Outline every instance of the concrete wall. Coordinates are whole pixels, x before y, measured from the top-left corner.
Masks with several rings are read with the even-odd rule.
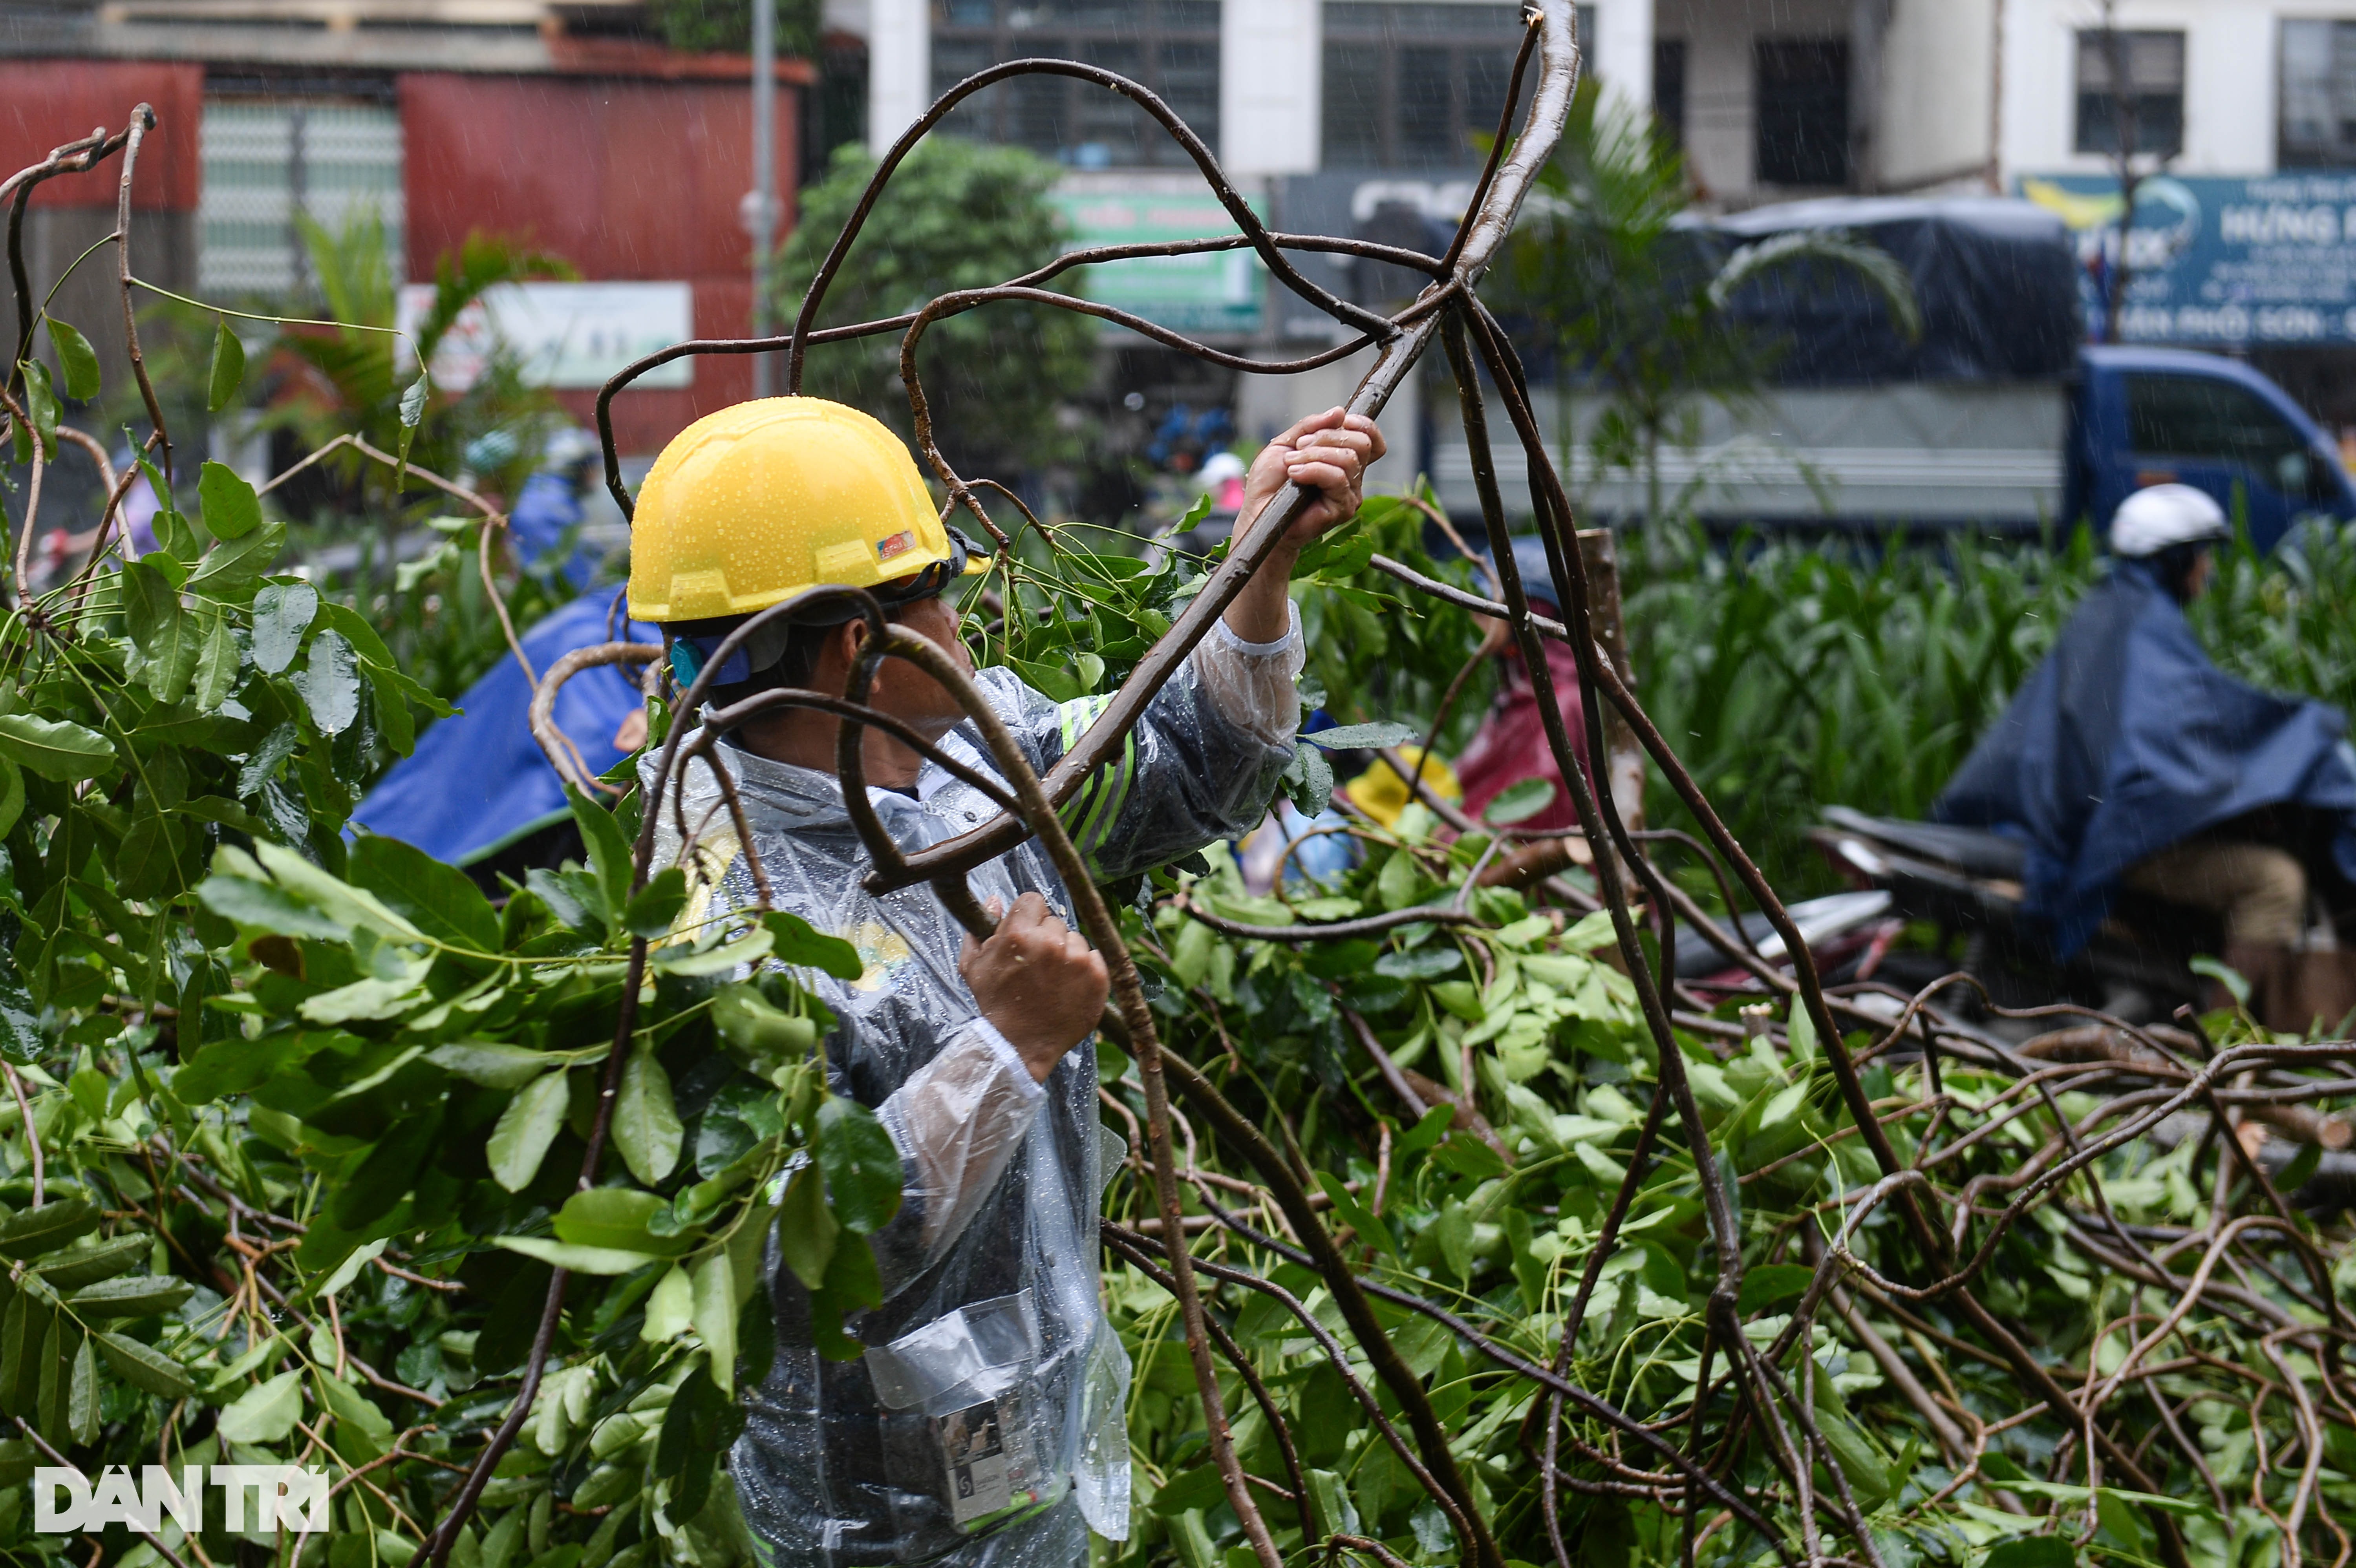
[[[1992,153],[1996,0],[1897,0],[1890,12],[1882,59],[1875,179],[1880,188],[1905,187],[1968,177],[1987,164]]]
[[[2171,166],[2181,174],[2251,175],[2271,172],[2276,165],[2279,24],[2282,17],[2356,16],[2349,5],[2271,0],[2118,0],[2119,27],[2179,30],[2186,33],[2185,152]],[[2002,158],[2007,181],[2022,172],[2106,169],[2102,156],[2074,154],[2075,30],[2100,25],[2100,8],[2094,0],[2007,0]]]
[[[409,276],[430,279],[435,258],[477,229],[512,235],[565,257],[591,280],[683,280],[694,286],[694,330],[699,336],[741,336],[750,322],[749,240],[737,224],[738,200],[752,186],[750,96],[744,84],[542,78],[488,78],[423,72],[401,78]],[[615,404],[617,445],[626,453],[652,453],[693,419],[751,395],[750,360],[737,356],[697,358],[691,388],[626,391]],[[794,88],[781,88],[776,121],[778,168],[795,168],[799,116]],[[577,417],[589,418],[594,393],[560,393]],[[512,156],[511,148],[562,148],[561,156]],[[787,231],[793,222],[793,194],[786,191]]]

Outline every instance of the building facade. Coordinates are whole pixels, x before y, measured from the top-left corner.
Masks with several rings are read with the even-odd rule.
[[[364,215],[381,228],[391,280],[432,281],[437,261],[478,231],[505,236],[564,259],[588,282],[683,284],[691,304],[681,325],[700,336],[742,335],[751,313],[750,245],[739,208],[753,182],[750,70],[743,56],[680,54],[646,34],[637,0],[7,0],[0,5],[0,169],[14,171],[97,124],[121,128],[134,103],[151,102],[159,117],[137,170],[135,261],[142,277],[215,304],[281,310],[316,300],[302,232],[306,220],[334,232]],[[616,439],[625,453],[648,457],[693,418],[750,395],[749,362],[718,357],[616,400]],[[90,242],[112,229],[116,183],[106,176],[52,180],[35,192],[26,236],[30,281],[42,295]],[[58,293],[57,314],[101,338],[121,336],[111,265],[83,264]],[[810,63],[780,62],[776,150],[789,229]],[[555,393],[584,423],[592,416],[594,387],[558,383]]]

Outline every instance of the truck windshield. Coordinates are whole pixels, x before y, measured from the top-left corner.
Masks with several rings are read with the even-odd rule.
[[[2124,377],[2130,449],[2139,457],[2224,464],[2290,497],[2311,500],[2323,478],[2302,434],[2255,392],[2229,381],[2189,375],[2131,373]]]

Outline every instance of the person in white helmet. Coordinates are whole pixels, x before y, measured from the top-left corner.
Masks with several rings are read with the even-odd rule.
[[[2216,499],[2187,485],[2165,484],[2136,491],[2117,509],[2109,530],[2114,569],[2080,606],[2053,648],[1948,785],[1933,812],[1941,820],[1995,829],[2025,841],[2024,908],[2065,960],[2085,944],[2123,888],[2213,913],[2220,921],[2223,961],[2253,983],[2254,1008],[2281,1028],[2305,1029],[2293,961],[2316,910],[2316,894],[2334,920],[2356,914],[2356,763],[2337,709],[2254,689],[2217,670],[2195,637],[2183,612],[2212,578],[2214,547],[2233,531]]]

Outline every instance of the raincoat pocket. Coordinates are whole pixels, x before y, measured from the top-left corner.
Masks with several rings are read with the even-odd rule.
[[[1033,1296],[1026,1290],[960,1307],[882,1347],[871,1348],[864,1356],[890,1435],[885,1454],[894,1488],[932,1499],[959,1533],[978,1533],[1061,1496],[1068,1475],[1057,1454],[1055,1402],[1041,1382],[1043,1341]]]

